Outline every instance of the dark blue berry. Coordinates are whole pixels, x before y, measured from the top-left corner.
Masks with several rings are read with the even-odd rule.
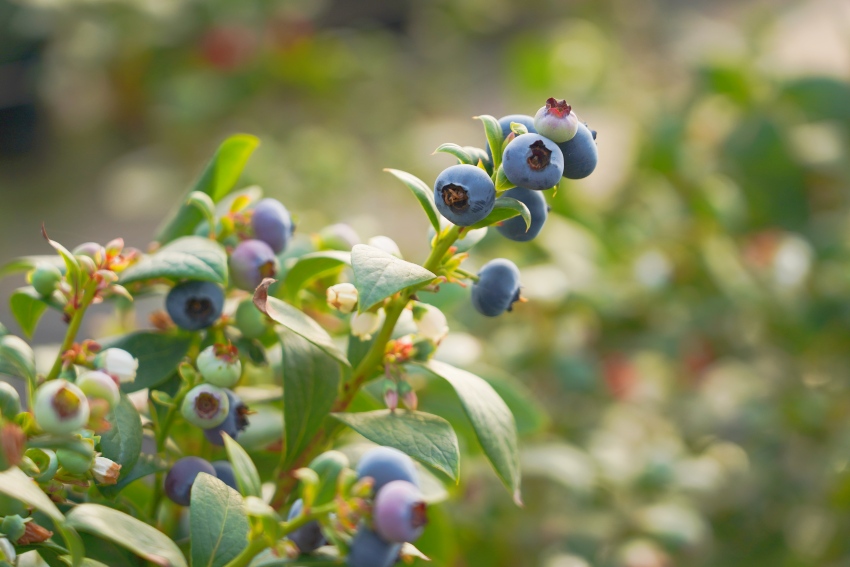
[[[253,292],[265,278],[274,277],[279,269],[279,262],[272,248],[262,240],[250,239],[242,242],[231,253],[229,265],[232,281],[237,288]]]
[[[513,217],[504,221],[496,227],[498,232],[510,240],[523,242],[533,240],[539,233],[548,217],[548,207],[545,198],[541,192],[529,190],[520,187],[506,191],[503,196],[515,199],[523,203],[528,207],[531,217],[531,224],[526,232],[525,221],[519,216]]]
[[[486,316],[495,317],[506,311],[510,311],[513,303],[519,300],[520,292],[519,270],[513,262],[505,259],[495,259],[484,265],[478,274],[479,280],[472,285],[472,304],[478,312]]]
[[[563,177],[571,179],[581,179],[590,175],[596,167],[598,159],[598,153],[595,141],[597,133],[588,129],[586,125],[580,123],[576,134],[571,140],[557,145],[563,153],[564,163]]]
[[[211,464],[215,471],[217,478],[227,485],[235,490],[238,490],[238,484],[237,484],[233,468],[230,462],[225,460],[219,460],[211,463]]]
[[[234,392],[228,389],[225,389],[229,402],[229,408],[227,416],[221,424],[212,428],[204,429],[204,434],[208,441],[214,445],[221,446],[225,445],[221,432],[227,433],[231,438],[236,439],[241,431],[243,431],[248,425],[248,408]]]
[[[259,201],[254,208],[251,218],[251,222],[255,237],[269,245],[275,254],[279,254],[286,248],[293,231],[293,226],[291,217],[285,206],[276,199],[268,198]]]
[[[557,144],[538,134],[529,133],[517,137],[509,143],[504,152],[502,165],[505,175],[511,183],[517,186],[535,190],[542,190],[550,188],[558,184],[563,174],[564,166],[564,156]]]
[[[189,506],[190,500],[191,489],[197,476],[201,472],[216,476],[215,468],[207,461],[199,457],[189,456],[180,459],[176,461],[166,476],[164,483],[165,494],[175,503],[182,506]]]
[[[416,541],[422,534],[427,523],[426,506],[422,492],[410,482],[398,480],[387,484],[376,495],[373,508],[373,523],[375,530],[380,537],[386,541],[400,543]]]
[[[495,187],[492,181],[485,171],[475,166],[464,164],[448,167],[438,176],[434,186],[434,197],[437,208],[444,217],[456,225],[461,226],[470,226],[485,218],[493,209],[495,202]]]
[[[317,521],[312,521],[290,533],[288,537],[298,548],[301,553],[309,553],[326,544],[325,538]],[[303,507],[303,499],[298,499],[293,504],[288,514],[287,521],[290,521],[297,517],[301,514]]]
[[[370,450],[361,457],[356,470],[358,478],[370,477],[374,479],[373,493],[377,493],[382,487],[392,481],[403,480],[419,486],[419,477],[412,459],[404,453],[394,448],[381,446]]]
[[[358,527],[351,544],[347,561],[347,567],[389,567],[395,564],[403,544],[386,542],[371,529],[361,523]]]
[[[204,329],[212,325],[221,316],[224,303],[224,291],[220,286],[212,282],[200,281],[189,281],[173,287],[167,296],[165,304],[166,309],[171,319],[178,327],[192,331]]]
[[[526,127],[529,133],[538,133],[534,125],[534,119],[532,116],[519,114],[514,114],[502,117],[498,121],[501,128],[503,141],[511,132],[510,125],[512,122],[522,124]],[[491,164],[492,162],[492,154],[488,143],[486,145],[486,151]]]

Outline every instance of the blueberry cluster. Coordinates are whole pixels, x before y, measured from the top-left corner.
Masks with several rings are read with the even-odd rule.
[[[277,255],[284,251],[292,237],[294,227],[290,214],[283,204],[272,198],[264,198],[238,216],[242,229],[237,231],[240,240],[230,254],[230,274],[234,287],[253,292],[265,277],[275,277],[280,267]]]

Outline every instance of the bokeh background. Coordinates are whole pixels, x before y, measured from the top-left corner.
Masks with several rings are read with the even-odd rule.
[[[433,508],[432,525],[419,546],[441,567],[849,566],[850,558],[850,5],[844,0],[683,1],[663,0],[460,0],[400,1],[299,0],[0,0],[0,265],[21,254],[50,253],[39,226],[68,246],[120,237],[141,248],[226,134],[248,131],[263,140],[242,181],[259,185],[294,211],[302,235],[334,222],[349,222],[364,238],[381,233],[396,240],[407,258],[422,258],[427,250],[427,222],[409,192],[381,168],[407,169],[429,182],[454,159],[430,153],[442,142],[484,146],[478,114],[534,113],[549,96],[565,97],[598,134],[599,167],[587,180],[564,182],[550,201],[554,213],[535,242],[507,243],[493,231],[473,252],[472,265],[503,255],[520,264],[528,303],[494,321],[471,310],[464,289],[450,289],[435,300],[450,315],[453,332],[439,354],[496,382],[516,412],[522,437],[525,509],[516,508],[482,460],[467,457],[451,500]],[[42,344],[57,340],[63,330],[57,314],[49,314],[35,337]],[[454,407],[446,391],[422,396],[422,409]],[[16,330],[6,304],[1,304],[0,321]],[[21,281],[11,278],[0,282],[3,297]]]

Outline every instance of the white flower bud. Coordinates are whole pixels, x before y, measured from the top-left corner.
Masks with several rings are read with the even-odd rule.
[[[380,329],[385,319],[385,315],[382,309],[375,313],[369,312],[353,314],[350,322],[352,334],[363,340],[367,340],[371,339],[372,335]]]
[[[369,239],[368,245],[379,249],[399,258],[403,258],[401,252],[395,241],[386,236],[376,236]]]
[[[358,292],[354,285],[350,283],[340,283],[328,288],[326,293],[328,305],[341,312],[346,314],[351,313],[358,300]]]
[[[15,564],[16,560],[16,554],[14,546],[6,537],[0,537],[0,560],[3,560],[11,564]]]
[[[104,485],[112,485],[117,483],[120,472],[121,465],[107,458],[97,456],[94,460],[94,464],[91,469],[91,471],[97,483]]]
[[[99,353],[95,360],[96,366],[122,383],[133,382],[135,379],[139,361],[128,352],[124,350],[116,348],[110,348]]]
[[[438,343],[448,334],[449,329],[446,317],[439,309],[429,304],[420,303],[415,305],[413,315],[419,335]]]

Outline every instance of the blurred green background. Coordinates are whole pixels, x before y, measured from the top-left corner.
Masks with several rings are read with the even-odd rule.
[[[429,182],[454,159],[430,153],[442,142],[484,145],[478,114],[534,113],[549,96],[565,97],[598,134],[599,166],[589,179],[564,183],[550,200],[554,213],[534,243],[510,243],[493,231],[473,252],[472,265],[503,255],[520,264],[528,303],[494,321],[473,312],[464,290],[447,288],[435,301],[450,314],[453,332],[439,354],[497,382],[515,410],[522,436],[525,509],[516,508],[483,461],[468,457],[451,501],[433,508],[432,525],[419,546],[441,567],[850,566],[850,189],[850,8],[845,0],[759,1],[588,0],[584,1],[434,0],[429,1],[273,0],[0,0],[0,265],[20,254],[48,253],[39,225],[68,246],[123,236],[129,245],[143,248],[161,219],[226,134],[242,131],[259,135],[263,144],[249,164],[247,183],[257,183],[292,209],[304,235],[333,222],[348,222],[365,238],[380,233],[395,239],[408,259],[425,257],[428,224],[408,192],[381,168],[407,169]],[[37,333],[37,343],[55,342],[63,327],[54,313]],[[423,410],[444,403],[448,393],[435,391],[421,397]],[[1,305],[0,320],[14,328],[7,305]],[[4,298],[19,281],[5,280],[0,288]],[[97,313],[88,332],[98,334]]]

